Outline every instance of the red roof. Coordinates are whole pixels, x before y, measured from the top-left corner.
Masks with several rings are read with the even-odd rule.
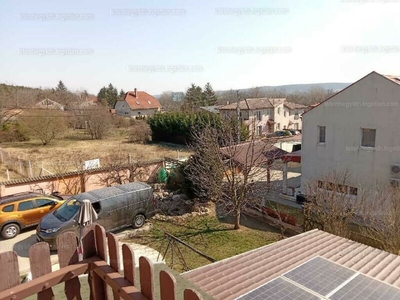
[[[161,108],[161,106],[158,100],[154,97],[147,93],[143,91],[138,91],[134,90],[136,91],[130,91],[126,93],[123,99],[118,101],[126,101],[131,109],[133,110],[148,109],[156,109]]]
[[[90,95],[87,97],[87,101],[94,102],[98,102],[98,98],[95,96]]]

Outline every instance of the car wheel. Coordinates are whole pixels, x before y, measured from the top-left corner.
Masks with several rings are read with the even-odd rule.
[[[146,219],[144,215],[142,214],[137,214],[134,218],[133,220],[133,224],[132,224],[134,228],[138,228],[142,227],[145,223],[145,219]]]
[[[8,224],[3,227],[1,234],[4,239],[9,239],[13,238],[19,234],[20,230],[20,228],[18,224],[12,223],[13,224]]]

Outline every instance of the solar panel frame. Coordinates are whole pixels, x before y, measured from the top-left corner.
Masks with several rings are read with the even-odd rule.
[[[235,299],[238,300],[320,300],[321,298],[294,284],[288,281],[281,277],[277,277],[263,285]]]
[[[362,274],[358,274],[358,275],[337,291],[331,295],[330,295],[329,299],[334,300],[344,300],[363,299],[367,300],[372,299],[380,299],[389,300],[400,299],[400,289],[375,279]]]
[[[356,271],[352,270],[321,257],[317,256],[301,265],[283,274],[282,277],[287,278],[300,285],[321,295],[326,296],[339,287],[357,273]]]

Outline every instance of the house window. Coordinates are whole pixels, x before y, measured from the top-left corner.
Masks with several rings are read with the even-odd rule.
[[[299,124],[298,123],[294,123],[294,129],[297,130],[299,129]]]
[[[280,108],[278,106],[277,113],[280,114]]]
[[[277,123],[277,130],[280,130],[280,123]]]
[[[325,143],[326,137],[326,127],[324,126],[318,126],[318,135],[319,133],[318,139],[318,143]]]
[[[260,121],[261,121],[261,111],[257,111],[257,120]]]
[[[376,133],[376,129],[368,129],[362,128],[361,131],[362,131],[361,146],[364,147],[375,147],[375,141]]]
[[[262,126],[258,126],[257,129],[257,135],[260,136],[261,136],[262,132]]]
[[[287,116],[287,112],[285,110],[284,115],[285,118]]]
[[[295,115],[298,115],[299,113],[298,109],[295,109]]]

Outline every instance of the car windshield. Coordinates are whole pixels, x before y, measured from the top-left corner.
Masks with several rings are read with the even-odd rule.
[[[76,215],[76,214],[79,210],[81,206],[81,202],[75,199],[71,198],[62,204],[58,209],[54,211],[54,214],[59,220],[64,222],[69,220]]]

